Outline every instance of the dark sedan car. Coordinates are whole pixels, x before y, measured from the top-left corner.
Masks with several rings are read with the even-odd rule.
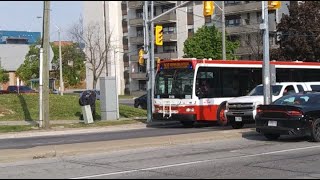
[[[257,110],[256,127],[256,131],[264,135],[267,139],[272,140],[276,140],[282,135],[309,135],[312,141],[320,142],[320,92],[306,92],[284,96],[275,101],[269,105],[262,105],[258,106]]]
[[[134,107],[137,108],[140,106],[142,109],[147,109],[147,94],[143,95],[139,97],[134,100]]]

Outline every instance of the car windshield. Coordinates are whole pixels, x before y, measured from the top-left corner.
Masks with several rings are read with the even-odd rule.
[[[259,96],[264,95],[263,88],[263,87],[264,86],[260,85],[256,87],[247,95],[250,96]],[[271,86],[272,88],[272,95],[276,96],[279,95],[282,87],[282,85],[273,85]]]
[[[271,104],[278,105],[303,105],[314,104],[318,104],[320,101],[320,94],[294,94],[290,95],[284,96],[278,99]]]

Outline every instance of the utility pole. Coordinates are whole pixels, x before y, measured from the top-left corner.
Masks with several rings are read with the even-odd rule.
[[[154,63],[155,59],[154,52],[155,47],[154,30],[154,23],[152,20],[151,25],[151,41],[150,39],[151,47],[150,54],[151,64],[151,68],[150,66],[151,72],[151,97],[151,112],[155,112],[153,111],[154,107],[154,92],[155,76],[154,69],[155,65]],[[153,19],[154,15],[154,1],[151,1],[151,19]]]
[[[264,100],[264,104],[269,104],[272,102],[271,89],[271,80],[270,67],[269,48],[269,37],[268,18],[268,1],[262,1],[262,15],[263,21],[259,28],[263,30],[263,74],[262,73],[263,80]]]
[[[225,30],[226,32],[225,27],[225,7],[224,9],[225,3],[224,5],[225,1],[222,1],[221,9],[222,13],[222,48],[223,56],[223,60],[226,60],[226,49],[225,34]]]
[[[47,129],[49,128],[49,66],[49,60],[50,54],[49,56],[50,46],[50,1],[44,1],[44,5],[43,26],[43,40],[42,45],[44,53],[43,56],[43,90],[42,88],[43,96],[43,104],[42,102],[43,109],[42,107],[43,111],[44,128]]]
[[[148,53],[147,54],[145,59],[147,59],[146,71],[148,79],[147,84],[147,122],[151,122],[152,120],[152,104],[151,84],[150,61],[149,41],[149,37],[148,14],[148,7],[149,1],[144,1],[144,40],[144,52]]]
[[[60,28],[58,27],[57,26],[58,30],[59,46],[59,55],[60,71],[60,92],[61,96],[63,96],[64,86],[63,78],[62,67],[63,69],[62,64],[62,56],[61,43]]]

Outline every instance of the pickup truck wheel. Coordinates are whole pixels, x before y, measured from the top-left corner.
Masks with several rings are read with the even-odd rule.
[[[280,136],[280,134],[264,134],[265,137],[269,140],[277,140]]]
[[[226,117],[225,116],[224,112],[226,109],[226,102],[222,102],[224,103],[221,103],[217,111],[217,121],[220,126],[226,126],[228,125],[228,121]]]
[[[232,128],[235,129],[241,129],[244,125],[244,123],[242,122],[235,122],[231,124]]]
[[[320,118],[316,119],[316,120],[312,122],[311,129],[311,140],[315,142],[320,142]]]

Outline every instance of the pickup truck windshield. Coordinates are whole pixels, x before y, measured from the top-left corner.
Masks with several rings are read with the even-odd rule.
[[[256,87],[247,95],[250,96],[262,96],[264,95],[263,92],[264,94],[263,90],[263,86],[261,85],[260,85]],[[276,96],[279,95],[282,88],[282,85],[273,85],[271,86],[272,90],[272,95]]]

